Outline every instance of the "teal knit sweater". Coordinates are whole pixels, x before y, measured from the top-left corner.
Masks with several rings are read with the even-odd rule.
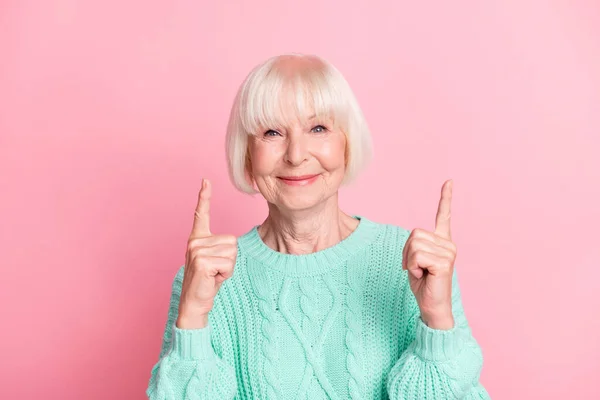
[[[435,330],[423,324],[415,298],[409,286],[407,271],[402,269],[402,248],[411,232],[401,227],[377,223],[356,215],[360,221],[357,227],[346,239],[331,247],[311,254],[292,255],[276,252],[263,242],[256,227],[238,239],[238,254],[233,276],[224,282],[216,297],[205,328],[184,330],[175,327],[184,269],[180,268],[173,281],[169,310],[159,360],[152,369],[146,394],[151,400],[198,399],[310,399],[489,399],[489,395],[479,381],[483,360],[481,349],[472,335],[464,313],[455,269],[453,280],[453,311],[455,326],[450,330]]]

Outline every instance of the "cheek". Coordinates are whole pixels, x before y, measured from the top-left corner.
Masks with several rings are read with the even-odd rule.
[[[252,170],[256,176],[265,175],[269,175],[274,169],[281,156],[282,151],[276,146],[263,143],[256,143],[250,149],[250,157]]]
[[[345,153],[346,151],[345,140],[337,139],[322,143],[318,150],[319,157],[321,164],[325,169],[329,170],[333,170],[338,169],[344,167],[345,163]]]

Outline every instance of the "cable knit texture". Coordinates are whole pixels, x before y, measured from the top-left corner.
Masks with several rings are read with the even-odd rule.
[[[233,276],[222,284],[209,315],[209,325],[201,329],[182,330],[175,326],[184,271],[181,266],[173,281],[169,310],[158,362],[153,366],[146,394],[152,400],[200,399],[307,399],[311,400],[330,399],[490,399],[479,380],[484,359],[465,317],[455,267],[453,279],[453,312],[456,326],[449,330],[432,329],[423,323],[415,298],[410,289],[407,272],[402,269],[402,249],[411,231],[398,226],[377,223],[357,215],[358,227],[345,239],[334,246],[312,254],[294,255],[280,253],[266,246],[255,227],[238,239],[238,255]]]

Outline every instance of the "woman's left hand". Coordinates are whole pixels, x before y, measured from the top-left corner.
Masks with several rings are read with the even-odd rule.
[[[406,242],[403,251],[403,268],[408,270],[410,287],[416,298],[424,323],[433,329],[451,329],[454,325],[454,320],[452,312],[452,282],[454,263],[457,251],[456,246],[451,240],[450,220],[451,216],[450,210],[453,181],[448,179],[442,187],[440,200],[437,213],[434,233],[419,228],[413,229]]]

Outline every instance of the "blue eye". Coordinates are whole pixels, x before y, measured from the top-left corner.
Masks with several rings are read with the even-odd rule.
[[[264,134],[264,136],[271,137],[275,137],[273,136],[279,135],[279,132],[278,132],[274,130],[267,130]]]
[[[315,131],[317,133],[321,133],[326,131],[327,130],[324,126],[320,125],[315,126],[312,130],[313,131]],[[318,129],[320,128],[320,130],[316,130]]]

